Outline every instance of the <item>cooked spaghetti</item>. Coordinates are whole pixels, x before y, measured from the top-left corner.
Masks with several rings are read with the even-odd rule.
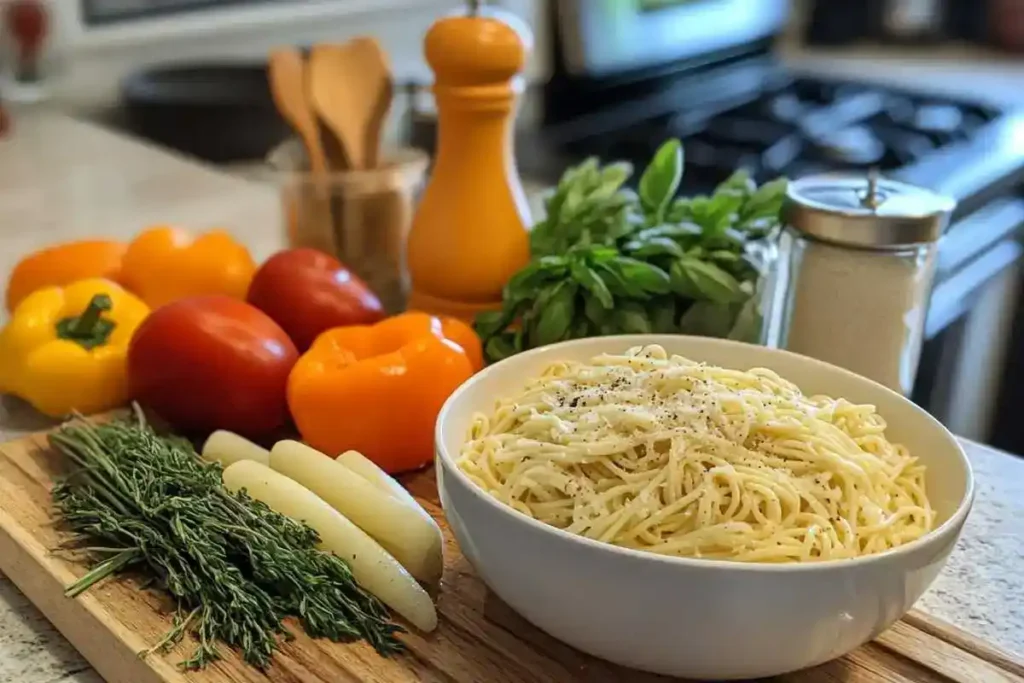
[[[925,492],[924,467],[902,447],[885,439],[886,424],[873,407],[824,396],[804,396],[797,387],[768,369],[730,370],[667,355],[662,347],[632,348],[623,355],[600,355],[588,363],[554,362],[518,395],[499,401],[492,415],[477,414],[457,464],[483,490],[525,515],[587,538],[666,555],[754,562],[804,562],[849,558],[885,551],[920,537],[933,527],[934,515]]]

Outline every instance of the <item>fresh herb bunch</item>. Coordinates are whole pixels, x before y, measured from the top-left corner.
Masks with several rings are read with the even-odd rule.
[[[290,637],[281,620],[294,615],[309,635],[339,641],[365,639],[384,655],[402,649],[395,635],[401,628],[389,622],[386,607],[356,584],[347,565],[334,555],[317,549],[318,534],[307,526],[283,516],[245,494],[228,492],[222,485],[222,467],[201,461],[187,440],[157,435],[136,407],[135,419],[96,424],[78,418],[50,435],[50,443],[77,466],[71,475],[53,490],[53,499],[63,521],[76,533],[69,546],[101,558],[89,572],[66,589],[67,596],[76,596],[107,576],[129,569],[141,570],[177,600],[175,624],[153,651],[169,651],[187,634],[194,635],[199,644],[182,667],[197,670],[219,658],[218,641],[239,649],[246,663],[265,670],[280,639]]]
[[[625,187],[633,172],[629,163],[618,162],[602,166],[593,158],[567,170],[545,203],[546,217],[535,225],[530,236],[532,261],[505,286],[502,311],[482,313],[475,322],[489,361],[493,362],[524,350],[571,338],[630,333],[682,333],[756,340],[762,328],[758,286],[770,260],[787,182],[781,178],[758,187],[745,171],[737,171],[709,196],[675,197],[683,175],[683,148],[674,138],[661,146],[639,179],[637,192]]]

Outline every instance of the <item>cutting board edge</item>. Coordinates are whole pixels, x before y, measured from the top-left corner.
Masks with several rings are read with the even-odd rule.
[[[63,561],[53,557],[47,549],[42,547],[22,524],[17,523],[0,502],[0,569],[28,599],[108,683],[187,683],[181,673],[161,658],[142,659],[138,654],[145,646],[134,634],[111,620],[95,595],[87,593],[74,599],[64,596],[65,581],[57,573]],[[117,646],[112,650],[110,637],[95,638],[94,634],[112,634]]]

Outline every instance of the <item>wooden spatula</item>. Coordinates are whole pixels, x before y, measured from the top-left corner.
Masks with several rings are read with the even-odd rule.
[[[313,48],[310,60],[312,101],[319,116],[341,142],[353,169],[359,170],[376,167],[379,160],[380,139],[392,98],[392,79],[386,56],[376,40],[369,38],[358,38],[341,45],[318,45]]]
[[[284,119],[289,122],[304,143],[316,191],[310,193],[301,186],[298,192],[290,193],[289,200],[305,206],[289,207],[296,233],[292,238],[299,244],[335,254],[337,249],[331,212],[327,174],[329,169],[316,114],[311,104],[310,91],[309,68],[299,51],[294,48],[277,48],[270,53],[268,68],[268,79],[275,104]]]

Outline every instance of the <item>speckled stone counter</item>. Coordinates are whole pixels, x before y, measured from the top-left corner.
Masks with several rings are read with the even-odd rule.
[[[15,110],[13,135],[0,141],[0,276],[5,282],[7,274],[21,256],[50,243],[98,236],[124,240],[151,224],[175,224],[196,229],[225,227],[246,243],[257,258],[264,258],[281,246],[283,232],[278,195],[271,187],[243,180],[84,122],[42,110]],[[101,679],[69,644],[5,577],[0,574],[0,683],[99,683]],[[48,426],[40,416],[18,402],[0,399],[0,441]]]
[[[270,188],[239,180],[91,126],[56,115],[39,114],[19,122],[15,138],[0,143],[0,273],[6,273],[20,255],[51,241],[94,235],[126,237],[152,222],[176,222],[195,227],[222,225],[231,229],[262,258],[280,243],[279,211],[275,194]],[[1024,460],[973,443],[965,443],[978,483],[976,502],[962,539],[946,569],[918,607],[1009,650],[1024,653]],[[6,578],[0,576],[0,683],[97,683],[101,680],[67,642]],[[49,426],[40,416],[15,400],[0,399],[0,439],[5,440]]]

